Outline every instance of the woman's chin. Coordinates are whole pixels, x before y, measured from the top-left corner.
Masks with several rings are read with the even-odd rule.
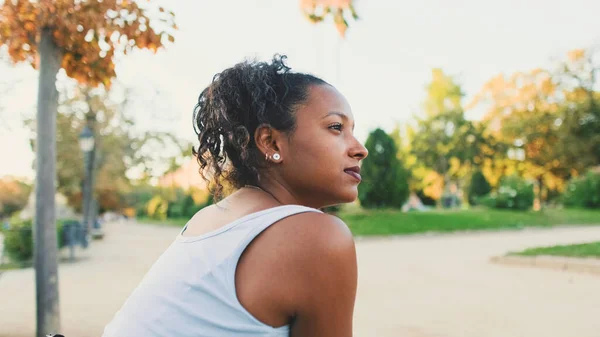
[[[351,203],[355,201],[358,197],[358,190],[355,186],[355,188],[345,190],[340,192],[338,196],[339,201],[338,202],[339,204],[344,203]]]

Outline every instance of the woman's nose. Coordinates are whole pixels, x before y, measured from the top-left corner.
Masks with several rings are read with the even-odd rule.
[[[367,157],[368,155],[368,151],[358,140],[354,139],[355,143],[351,148],[350,151],[350,156],[359,160],[361,160]]]

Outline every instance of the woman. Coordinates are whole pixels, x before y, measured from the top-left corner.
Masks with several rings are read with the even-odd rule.
[[[350,337],[357,282],[355,247],[351,233],[342,221],[318,210],[325,206],[355,201],[360,180],[359,162],[367,156],[367,151],[353,136],[354,119],[349,104],[336,89],[324,81],[311,75],[291,72],[284,62],[286,57],[276,56],[272,62],[243,62],[221,72],[201,94],[195,109],[194,122],[200,146],[195,151],[204,179],[208,177],[217,194],[221,193],[225,184],[237,190],[216,204],[202,209],[187,224],[170,247],[162,255],[105,330],[104,337],[271,336]]]

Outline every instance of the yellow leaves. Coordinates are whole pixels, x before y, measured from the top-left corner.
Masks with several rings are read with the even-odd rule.
[[[344,18],[342,9],[338,9],[337,13],[334,15],[334,19],[335,25],[337,29],[341,36],[345,36],[348,26],[348,24]]]
[[[443,176],[434,171],[429,171],[423,180],[425,186],[423,189],[423,193],[427,196],[435,200],[439,200],[443,194],[444,180]]]
[[[351,0],[301,0],[300,3],[302,8],[318,5],[325,6],[336,7],[340,7],[342,8],[347,7],[351,4]]]
[[[322,22],[330,15],[333,19],[334,24],[340,35],[344,37],[349,26],[346,17],[352,17],[355,21],[358,17],[354,8],[351,0],[300,0],[300,6],[305,16],[310,22],[314,24]]]
[[[585,56],[585,50],[583,49],[576,49],[568,52],[567,55],[568,59],[572,62],[576,62],[584,58]]]

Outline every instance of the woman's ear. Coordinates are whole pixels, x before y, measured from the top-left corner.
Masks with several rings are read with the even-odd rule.
[[[259,151],[265,156],[265,159],[274,162],[279,162],[282,160],[281,147],[281,143],[283,139],[283,134],[279,131],[266,124],[262,124],[256,129],[255,136],[255,142]]]

